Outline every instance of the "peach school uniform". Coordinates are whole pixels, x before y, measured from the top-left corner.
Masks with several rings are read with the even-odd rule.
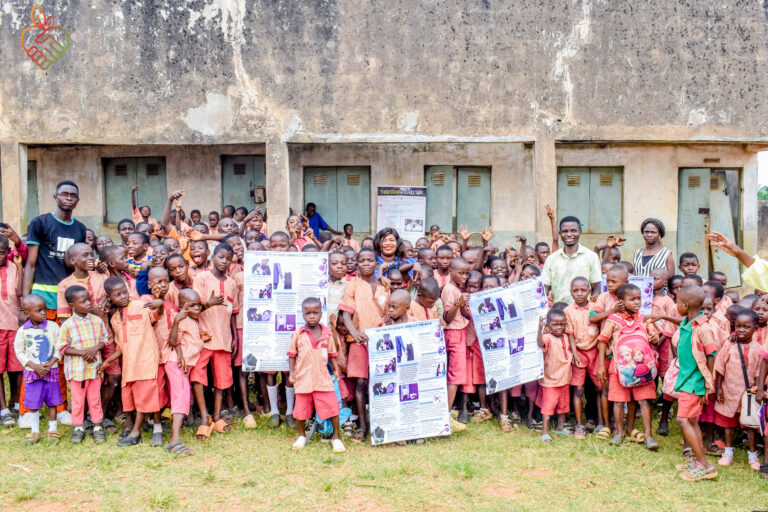
[[[67,277],[58,284],[57,299],[57,314],[59,318],[67,318],[72,315],[72,311],[65,298],[65,293],[67,289],[73,286],[82,286],[87,290],[94,306],[98,306],[105,296],[103,285],[108,277],[107,275],[94,271],[89,271],[87,277],[82,279],[76,277],[72,274]]]
[[[569,413],[570,409],[570,389],[572,354],[570,346],[566,336],[558,337],[546,333],[542,338],[543,345],[541,349],[544,355],[544,375],[541,381],[541,411],[543,415],[551,416],[555,414]]]
[[[312,417],[313,410],[317,411],[318,417],[322,420],[339,415],[339,405],[336,396],[332,379],[327,368],[328,359],[337,356],[336,347],[330,329],[321,324],[321,333],[317,341],[305,326],[293,333],[287,356],[295,360],[292,376],[295,380],[294,384],[295,396],[294,417],[298,420],[306,420]]]
[[[585,383],[587,374],[596,386],[600,385],[597,378],[598,360],[597,338],[599,331],[597,325],[589,322],[590,305],[587,303],[581,307],[574,302],[565,308],[566,326],[565,333],[573,337],[574,343],[581,366],[577,366],[574,357],[570,385],[575,386],[581,386]]]
[[[467,384],[467,328],[469,324],[469,320],[459,311],[451,322],[446,326],[444,330],[446,345],[448,356],[447,379],[448,384],[458,385]],[[442,290],[441,298],[444,304],[445,311],[450,311],[461,296],[463,294],[456,285],[451,280]]]
[[[17,282],[20,277],[16,265],[7,263],[0,268],[0,374],[7,372],[20,372],[24,369],[17,359],[14,348],[14,342],[19,325],[20,300],[16,293]]]
[[[658,374],[664,376],[668,370],[671,358],[670,343],[671,337],[673,336],[677,326],[668,321],[660,320],[654,323],[663,338],[658,346],[651,346],[658,355]],[[676,304],[670,297],[666,296],[654,296],[652,304],[652,314],[674,317],[679,317]]]
[[[760,355],[761,345],[754,339],[747,343],[741,344],[737,342],[733,342],[729,339],[723,345],[716,355],[714,369],[716,373],[721,375],[721,386],[724,396],[724,403],[715,402],[714,409],[715,414],[714,423],[722,428],[735,428],[738,424],[738,414],[741,409],[741,399],[746,389],[739,350],[740,345],[744,359],[750,386],[754,385],[762,359]]]
[[[705,395],[709,395],[714,392],[714,378],[707,365],[707,355],[715,355],[716,349],[712,328],[705,315],[701,314],[691,321],[687,318],[683,319],[679,328],[675,333],[671,341],[671,346],[675,348],[678,356],[679,371],[674,390],[678,393],[678,406],[677,417],[682,418],[689,418],[700,417],[704,411],[699,399]]]
[[[347,283],[339,308],[339,312],[344,311],[351,313],[353,322],[356,328],[362,332],[366,329],[377,327],[381,324],[384,313],[379,305],[381,300],[387,297],[388,293],[384,287],[378,284],[374,292],[370,283],[359,277],[355,277]],[[368,347],[352,341],[349,345],[347,357],[347,377],[368,379]]]

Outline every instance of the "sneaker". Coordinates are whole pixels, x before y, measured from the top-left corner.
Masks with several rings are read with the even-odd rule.
[[[457,433],[466,430],[467,426],[463,423],[462,423],[451,417],[450,420],[450,428],[452,432],[453,433]]]
[[[0,426],[12,426],[16,424],[16,420],[14,418],[12,414],[8,413],[7,414],[0,416]]]
[[[692,482],[707,479],[715,479],[718,475],[716,468],[713,465],[708,468],[700,464],[697,464],[692,468],[682,472],[679,477],[686,481]]]
[[[553,442],[552,441],[552,438],[550,434],[548,433],[543,433],[540,438],[542,442],[549,443]]]
[[[270,428],[275,428],[279,427],[280,423],[280,415],[278,414],[271,414],[269,418],[267,423]]]
[[[473,421],[478,422],[482,422],[493,418],[493,416],[487,408],[479,408],[473,416]]]
[[[293,451],[297,451],[300,450],[306,446],[307,440],[306,436],[302,436],[300,435],[294,443],[293,442],[292,449]]]
[[[137,445],[142,442],[141,434],[135,437],[127,436],[117,442],[117,446],[121,447],[125,447]]]
[[[106,433],[104,428],[98,427],[94,427],[92,435],[94,442],[94,443],[99,444],[104,443],[106,440]]]
[[[72,421],[70,412],[66,410],[63,411],[58,413],[57,414],[57,420],[59,424],[66,425],[72,425]]]
[[[150,441],[150,446],[155,447],[159,447],[163,445],[163,433],[161,432],[153,432]]]
[[[652,438],[653,437],[650,437],[645,440],[645,447],[650,451],[657,451],[660,447],[659,443]]]
[[[85,432],[83,428],[79,427],[74,429],[70,438],[71,443],[74,444],[80,444],[83,440],[85,436]]]
[[[341,439],[333,439],[331,442],[334,454],[335,453],[342,453],[346,451]]]
[[[32,412],[30,411],[20,416],[17,422],[18,427],[24,429],[30,429],[31,427],[32,415],[38,414],[40,413]]]

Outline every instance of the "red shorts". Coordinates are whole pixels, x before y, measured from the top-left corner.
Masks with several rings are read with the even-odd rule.
[[[0,374],[8,372],[19,372],[24,371],[16,356],[13,344],[16,334],[16,330],[0,330]]]
[[[700,422],[710,423],[714,423],[715,415],[714,407],[716,400],[716,395],[717,394],[713,393],[708,396],[708,400],[707,404],[703,406],[703,409],[699,419]]]
[[[467,350],[467,361],[468,383],[462,386],[462,391],[466,393],[474,393],[477,385],[486,385],[486,380],[481,350],[477,339]]]
[[[313,410],[317,412],[318,418],[322,420],[338,416],[340,411],[339,404],[334,391],[317,391],[310,393],[296,393],[293,415],[296,420],[306,420],[312,417]]]
[[[722,428],[736,428],[738,425],[739,412],[733,415],[735,416],[731,417],[724,416],[716,411],[714,413],[714,424]]]
[[[540,386],[541,396],[541,411],[542,415],[551,416],[555,414],[570,413],[570,385],[566,385],[555,387]]]
[[[634,400],[654,400],[656,397],[656,386],[655,382],[649,382],[640,386],[632,387],[626,387],[620,384],[618,377],[613,368],[613,361],[608,370],[609,375],[608,380],[608,400],[614,402],[628,402]]]
[[[349,348],[347,362],[347,376],[350,378],[360,378],[367,379],[369,375],[369,366],[367,345],[361,345],[357,343],[350,343],[348,347]]]
[[[104,373],[108,375],[121,375],[121,357],[111,362],[105,369]],[[112,355],[117,349],[116,343],[112,342],[113,343],[106,344],[102,351],[102,360],[103,360]]]
[[[157,378],[158,402],[161,409],[166,406],[169,402],[169,396],[167,391],[166,374],[165,367],[163,363],[158,366]]]
[[[243,346],[243,329],[236,329],[237,333],[238,345],[237,353],[234,359],[233,366],[242,366]]]
[[[447,383],[450,385],[461,385],[469,383],[467,363],[466,329],[446,329],[444,332],[448,356],[447,371]]]
[[[658,354],[658,375],[662,376],[666,375],[670,362],[670,346],[671,342],[669,338],[665,336],[663,342],[657,347],[652,345],[652,347]]]
[[[539,386],[537,380],[535,380],[525,384],[512,387],[509,391],[510,397],[514,398],[518,398],[522,396],[523,389],[525,389],[525,396],[531,400],[535,400]]]
[[[148,380],[139,380],[126,383],[122,388],[121,395],[123,406],[123,410],[127,412],[135,410],[142,413],[152,413],[160,411],[161,405],[159,402],[159,393],[157,387],[157,379],[150,379]]]
[[[581,363],[585,366],[581,368],[576,366],[576,363],[572,364],[572,374],[570,382],[570,386],[583,386],[585,382],[587,374],[598,389],[600,386],[597,376],[599,353],[597,347],[592,347],[594,348],[585,351],[577,350],[577,354]]]
[[[209,362],[212,364],[212,369],[214,384],[214,388],[222,390],[233,386],[233,378],[231,364],[231,352],[224,350],[211,350],[203,348],[200,354],[197,362],[190,372],[190,381],[194,383],[201,383],[204,387],[208,385],[207,369]]]
[[[682,391],[679,391],[677,417],[682,418],[695,418],[701,415],[703,408],[699,401],[700,396]]]

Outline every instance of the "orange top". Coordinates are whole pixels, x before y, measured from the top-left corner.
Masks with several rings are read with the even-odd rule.
[[[713,314],[709,322],[715,325],[720,329],[729,333],[730,333],[731,329],[731,323],[727,318],[724,311],[717,309]]]
[[[728,308],[732,306],[733,302],[731,298],[726,295],[724,295],[720,301],[715,309],[717,310],[715,311],[720,311],[724,314]]]
[[[179,322],[177,333],[178,337],[178,343],[181,347],[182,355],[185,361],[188,366],[194,366],[197,362],[201,351],[204,345],[201,336],[198,322],[188,316]],[[174,348],[168,358],[168,361],[178,362],[178,357]]]
[[[16,264],[6,264],[0,268],[0,329],[16,331],[19,327],[20,299],[15,293],[19,277]]]
[[[158,345],[159,355],[159,364],[163,364],[169,360],[171,355],[176,350],[169,343],[169,339],[170,331],[172,327],[174,319],[179,310],[174,304],[164,299],[163,316],[159,317],[155,311],[153,315],[155,321],[153,328]],[[147,304],[155,298],[151,295],[144,295],[139,299]]]
[[[344,237],[345,246],[346,245],[352,248],[355,252],[359,252],[361,249],[359,243],[353,238],[348,239]]]
[[[597,326],[589,322],[590,305],[579,306],[574,302],[565,308],[566,326],[566,333],[573,336],[575,345],[578,350],[584,351],[589,350],[595,347],[597,343],[597,336],[599,333]]]
[[[371,288],[371,284],[359,277],[355,277],[350,280],[345,289],[339,308],[340,311],[346,311],[353,314],[353,322],[357,329],[362,331],[371,328],[378,327],[381,323],[384,312],[380,307],[378,299],[387,297],[387,292],[385,288],[378,283],[374,294]]]
[[[327,368],[328,358],[337,356],[336,347],[331,332],[326,326],[320,324],[321,334],[318,340],[314,339],[309,331],[304,327],[293,333],[287,356],[295,359],[295,364],[292,375],[295,379],[294,387],[295,393],[311,393],[317,391],[325,392],[334,390],[333,382]]]
[[[122,386],[134,381],[156,379],[159,362],[159,354],[158,345],[152,325],[153,313],[145,307],[145,302],[138,300],[134,300],[112,317],[110,323],[115,336],[115,340],[122,353]]]
[[[442,291],[441,298],[444,305],[444,311],[448,312],[452,309],[462,294],[458,287],[451,281],[445,285]],[[469,324],[469,320],[462,315],[460,310],[458,311],[454,318],[450,323],[446,325],[445,329],[455,329],[459,330],[464,328]]]
[[[132,219],[135,225],[141,222],[145,222],[138,208],[134,208],[132,212]],[[152,233],[156,233],[160,230],[160,226],[156,219],[149,217],[146,222],[151,226]]]
[[[236,314],[235,312],[236,324],[236,329],[243,329],[243,313],[244,291],[244,272],[241,270],[232,276],[237,286],[238,291],[235,302]]]
[[[617,305],[618,301],[618,297],[614,294],[606,291],[601,293],[593,303],[591,303],[590,310],[599,313],[603,313],[611,310]]]
[[[434,277],[437,281],[440,287],[440,288],[444,288],[451,280],[450,271],[448,274],[444,275],[441,274],[437,271],[434,272]]]
[[[724,396],[724,403],[715,402],[714,407],[715,411],[724,416],[731,417],[741,409],[741,398],[746,389],[740,356],[738,350],[739,343],[735,343],[728,340],[723,345],[716,355],[714,367],[714,371],[722,376],[721,383]],[[740,344],[750,385],[754,385],[762,360],[759,354],[760,346],[754,339],[748,343]]]
[[[211,267],[209,262],[206,262],[202,267],[198,267],[193,263],[190,264],[188,271],[188,275],[193,279],[204,272],[209,271]]]
[[[558,387],[568,385],[571,377],[571,363],[573,359],[570,346],[565,336],[557,337],[551,334],[546,334],[542,336],[543,345],[541,349],[544,355],[544,375],[541,381],[541,385],[545,387]]]
[[[219,280],[209,271],[205,271],[196,277],[193,284],[193,288],[199,295],[202,303],[207,302],[212,295],[223,296],[225,301],[220,305],[211,307],[203,311],[199,318],[200,329],[211,336],[211,340],[206,344],[205,349],[231,352],[232,347],[231,316],[237,312],[235,304],[238,293],[237,283],[230,277],[226,276],[224,280]]]
[[[429,309],[427,309],[416,300],[412,300],[410,308],[410,314],[414,319],[416,321],[424,321],[428,320],[437,319],[438,315],[436,305]]]
[[[179,305],[179,294],[182,289],[177,282],[172,280],[169,284],[168,292],[167,293],[165,299],[166,300],[174,304],[178,309]],[[190,279],[193,283],[194,281]]]
[[[665,295],[666,296],[654,296],[652,304],[652,315],[661,315],[675,317],[679,317],[676,304],[670,297]],[[660,320],[655,323],[661,334],[670,338],[672,337],[678,326],[664,320]]]
[[[81,286],[87,289],[94,306],[98,306],[106,294],[104,290],[103,285],[108,276],[95,271],[89,271],[87,277],[83,279],[76,278],[73,273],[64,279],[58,284],[57,299],[57,316],[61,318],[65,318],[72,315],[72,311],[65,299],[65,293],[68,288],[72,286]]]

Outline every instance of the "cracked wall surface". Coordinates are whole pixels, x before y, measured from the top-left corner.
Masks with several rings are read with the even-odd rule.
[[[0,79],[0,139],[39,142],[150,143],[233,143],[298,138],[315,134],[375,135],[392,133],[442,137],[529,136],[543,130],[560,139],[768,141],[768,61],[766,7],[755,1],[658,0],[638,3],[603,1],[498,1],[320,0],[306,1],[191,0],[43,2],[42,7],[72,38],[66,54],[45,72],[29,61],[19,43],[20,32],[29,24],[29,2],[6,0],[0,10],[0,49],[6,71]]]

